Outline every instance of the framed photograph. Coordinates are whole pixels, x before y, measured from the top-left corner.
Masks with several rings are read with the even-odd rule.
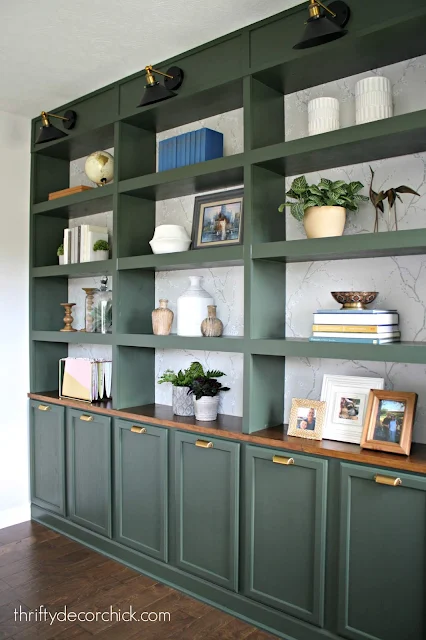
[[[366,411],[366,419],[361,441],[361,447],[398,454],[409,455],[411,446],[413,425],[417,398],[417,394],[413,392],[383,391],[371,390]]]
[[[321,440],[326,406],[325,402],[307,399],[293,399],[291,409],[287,435],[317,440]]]
[[[326,402],[326,409],[323,433],[323,438],[345,442],[360,444],[366,413],[370,389],[384,389],[384,379],[365,377],[332,375],[324,374],[321,395],[321,400]]]
[[[208,247],[238,245],[243,243],[243,212],[244,188],[195,197],[192,236],[192,249],[200,249]]]

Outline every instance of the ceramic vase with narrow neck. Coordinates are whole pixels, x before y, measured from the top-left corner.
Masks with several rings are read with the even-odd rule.
[[[168,299],[159,299],[159,307],[155,309],[152,313],[152,319],[153,335],[169,335],[171,330],[174,315],[173,311],[168,308]]]
[[[201,330],[204,337],[220,337],[223,332],[223,324],[220,319],[216,315],[216,305],[210,305],[207,307],[208,311],[208,317],[204,319],[201,325]]]
[[[189,276],[190,286],[177,300],[177,335],[195,337],[202,336],[201,325],[205,317],[205,310],[208,305],[214,305],[214,300],[203,288],[201,284],[202,280],[202,276]]]

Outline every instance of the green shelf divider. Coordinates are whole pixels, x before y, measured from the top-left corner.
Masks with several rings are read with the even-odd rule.
[[[80,263],[65,265],[58,265],[32,268],[32,276],[37,278],[48,277],[63,277],[80,278],[92,276],[112,275],[115,271],[114,264],[115,260],[111,260]]]
[[[234,266],[240,266],[244,264],[244,249],[242,245],[236,246],[222,247],[173,253],[127,257],[118,259],[118,270],[143,269],[157,271],[164,271],[194,269],[219,267]]]
[[[246,341],[244,337],[219,337],[215,338],[197,337],[186,337],[174,335],[163,336],[146,334],[117,334],[117,345],[134,347],[147,348],[212,351],[243,353],[246,347]]]
[[[57,217],[69,218],[81,217],[98,213],[112,210],[113,204],[113,184],[110,184],[100,187],[63,197],[38,203],[32,206],[31,210],[34,215],[40,214],[49,215]]]
[[[85,344],[108,345],[112,345],[114,342],[114,336],[110,333],[106,334],[98,333],[89,333],[81,331],[71,332],[51,331],[45,331],[33,330],[31,333],[31,337],[33,341],[46,342],[57,342],[73,344]]]

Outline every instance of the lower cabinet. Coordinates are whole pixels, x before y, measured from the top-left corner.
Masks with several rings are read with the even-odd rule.
[[[177,566],[183,570],[234,591],[238,590],[239,480],[239,466],[240,444],[216,438],[198,438],[196,434],[177,432],[175,438],[175,485]]]
[[[31,501],[41,507],[65,516],[66,495],[65,474],[65,409],[61,406],[30,401],[30,441],[31,463]]]
[[[426,478],[375,468],[346,464],[341,464],[341,511],[339,633],[346,638],[357,640],[424,640],[426,633],[425,599],[426,593]],[[401,480],[401,484],[382,484],[382,482],[394,482],[397,477]]]
[[[114,538],[122,544],[164,561],[167,561],[168,463],[168,430],[146,424],[135,425],[125,420],[114,420],[114,446],[115,456],[114,475],[115,519]]]
[[[84,527],[111,538],[111,422],[110,417],[68,408],[67,413],[67,470],[68,492],[68,514],[70,519]]]
[[[327,460],[253,446],[246,446],[244,460],[245,514],[244,594],[251,598],[291,615],[319,626],[323,626],[324,598],[326,526]]]

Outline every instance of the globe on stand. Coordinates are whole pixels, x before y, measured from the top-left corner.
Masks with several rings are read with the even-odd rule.
[[[99,186],[103,186],[110,182],[113,178],[114,170],[114,157],[109,153],[105,151],[95,151],[86,159],[85,166],[85,172],[88,178]]]

